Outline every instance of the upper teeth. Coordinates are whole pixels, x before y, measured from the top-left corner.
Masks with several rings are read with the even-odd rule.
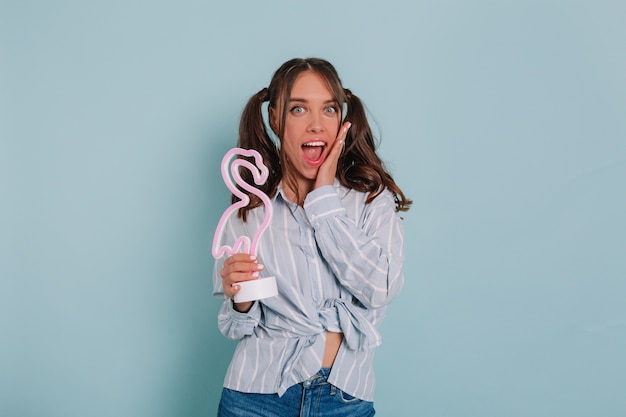
[[[305,143],[303,146],[324,146],[324,142],[318,141],[314,142]]]

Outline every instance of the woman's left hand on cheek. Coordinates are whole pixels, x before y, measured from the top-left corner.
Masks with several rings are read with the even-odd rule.
[[[344,146],[344,142],[348,131],[351,126],[351,122],[345,122],[341,127],[338,134],[328,155],[318,170],[314,189],[326,185],[332,185],[336,176],[338,160],[342,152]]]

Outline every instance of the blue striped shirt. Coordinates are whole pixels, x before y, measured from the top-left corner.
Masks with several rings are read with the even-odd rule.
[[[226,337],[239,341],[224,381],[225,388],[246,392],[283,394],[290,386],[308,379],[320,369],[325,347],[326,331],[343,332],[344,338],[327,381],[347,393],[364,400],[373,401],[375,382],[373,368],[374,350],[382,341],[377,329],[385,315],[387,304],[398,294],[404,283],[402,268],[404,253],[404,237],[402,224],[391,192],[385,190],[369,204],[365,204],[367,194],[343,187],[335,179],[335,184],[321,187],[309,192],[302,207],[286,199],[281,186],[273,199],[273,219],[259,242],[257,255],[264,268],[262,276],[276,276],[279,295],[255,302],[246,314],[234,310],[230,299],[225,299],[218,316],[218,327]],[[231,244],[240,236],[254,236],[265,215],[265,208],[259,207],[250,211],[245,223],[233,215],[229,218],[220,244]],[[224,297],[220,273],[224,258],[215,261],[214,278],[214,295]]]

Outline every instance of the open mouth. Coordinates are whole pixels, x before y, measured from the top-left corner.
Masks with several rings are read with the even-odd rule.
[[[310,163],[315,163],[319,162],[323,154],[323,152],[326,146],[326,143],[322,141],[312,141],[302,145],[302,149],[304,154],[305,160]]]

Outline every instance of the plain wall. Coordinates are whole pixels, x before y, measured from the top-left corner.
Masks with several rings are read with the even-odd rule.
[[[215,227],[229,200],[218,169],[222,155],[235,144],[239,115],[247,98],[269,83],[272,72],[289,57],[322,56],[335,64],[345,84],[366,101],[381,140],[380,154],[415,206],[404,216],[407,238],[406,285],[382,326],[383,344],[378,350],[376,407],[380,416],[506,417],[626,416],[626,65],[626,3],[617,1],[462,1],[175,1],[29,1],[3,2],[0,11],[0,229],[0,416],[106,417],[214,416],[223,377],[234,346],[217,332],[216,315],[220,302],[212,297],[210,245]]]

